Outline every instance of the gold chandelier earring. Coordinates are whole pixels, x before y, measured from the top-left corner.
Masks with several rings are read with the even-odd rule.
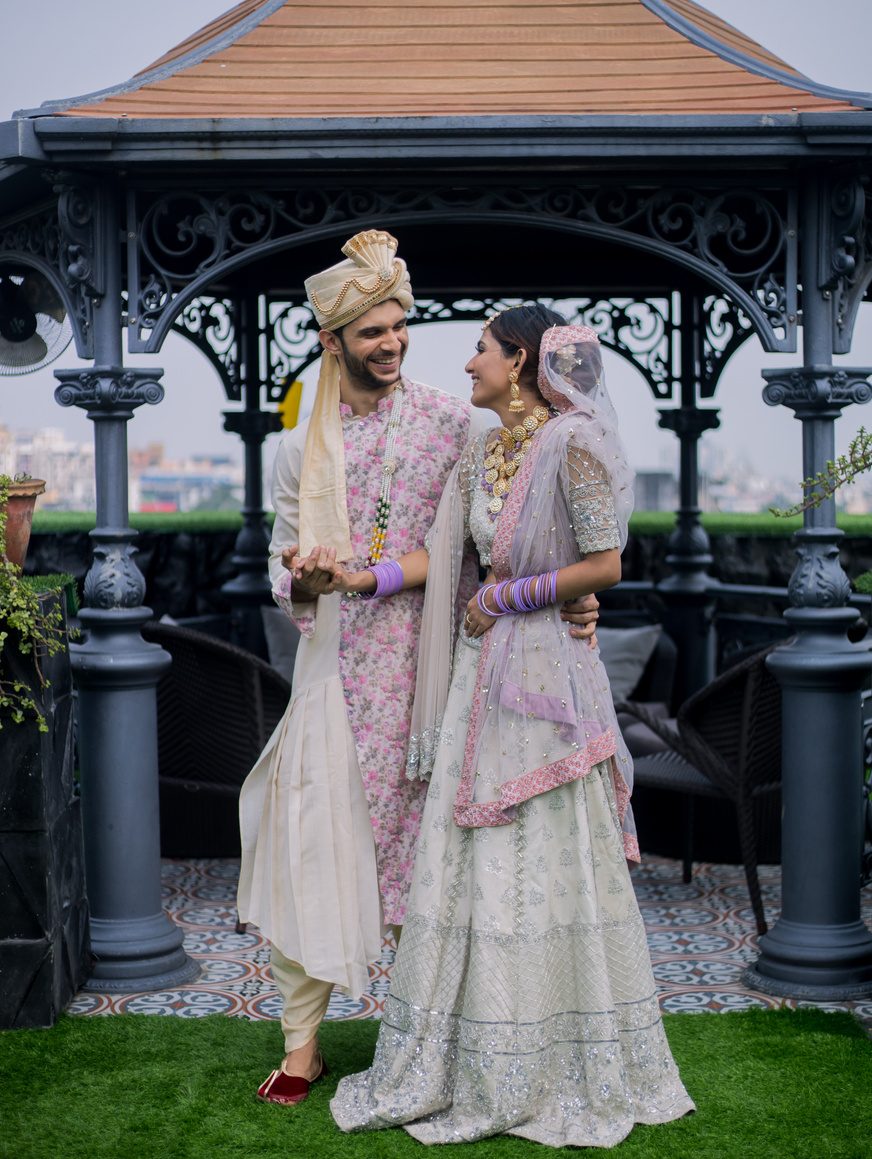
[[[524,402],[519,397],[518,374],[512,370],[509,375],[510,390],[511,400],[509,404],[509,410],[513,412],[520,412],[526,409]]]

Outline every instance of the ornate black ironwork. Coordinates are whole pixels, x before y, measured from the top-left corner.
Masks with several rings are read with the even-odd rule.
[[[597,300],[577,306],[573,313],[571,303],[555,303],[554,308],[568,316],[573,323],[590,326],[597,334],[602,344],[624,357],[641,373],[655,397],[659,399],[671,399],[677,384],[677,369],[674,363],[675,303],[669,298]]]
[[[94,561],[85,578],[84,595],[88,607],[104,609],[125,608],[139,608],[144,602],[146,586],[144,577],[134,559],[137,549],[130,543],[114,542],[110,544],[98,543],[94,545]]]
[[[101,295],[102,259],[99,253],[99,209],[85,190],[58,186],[59,200],[49,202],[30,213],[7,221],[0,229],[0,259],[4,264],[38,269],[53,282],[64,303],[74,335],[79,357],[93,357],[93,302]]]
[[[164,390],[159,381],[164,371],[159,368],[127,369],[121,366],[95,367],[91,369],[56,370],[54,374],[61,384],[55,391],[56,401],[62,406],[76,406],[85,409],[89,416],[109,428],[122,429],[136,407],[146,404],[155,405],[164,398]],[[94,541],[94,561],[85,579],[84,592],[87,605],[90,609],[140,608],[145,597],[145,580],[134,559],[137,550],[131,543],[136,533],[125,527],[99,529]],[[107,501],[104,489],[108,486],[118,487],[118,468],[112,454],[101,456],[98,442],[98,511]]]
[[[739,348],[754,335],[755,331],[750,321],[740,308],[727,298],[709,295],[703,301],[703,313],[705,325],[703,337],[703,355],[699,386],[700,398],[714,397],[720,377],[729,361]]]
[[[173,323],[173,330],[193,343],[206,357],[217,372],[229,401],[240,401],[242,386],[240,376],[236,314],[234,302],[229,299],[210,297],[201,297],[191,301]]]
[[[819,238],[819,287],[832,302],[834,353],[849,353],[858,308],[872,279],[872,201],[867,192],[867,178],[857,176],[825,185],[822,192]]]
[[[675,305],[671,297],[648,297],[641,299],[620,298],[610,299],[574,298],[568,299],[538,298],[542,304],[562,314],[572,323],[591,327],[597,334],[601,343],[626,359],[641,373],[656,398],[670,399],[677,383],[677,373],[673,357],[673,336],[676,330]],[[417,302],[409,317],[409,325],[440,321],[483,321],[499,310],[521,303],[521,299],[507,298],[466,298],[458,300],[431,299]]]
[[[819,541],[813,539],[797,542],[798,563],[787,586],[792,607],[841,607],[846,604],[851,593],[851,585],[839,562],[839,547],[831,541]]]
[[[267,330],[267,360],[266,393],[268,401],[279,402],[284,398],[288,383],[297,379],[303,371],[319,357],[322,349],[318,336],[319,326],[307,302],[268,302],[266,310]]]
[[[826,455],[824,435],[844,407],[854,403],[864,403],[872,399],[871,368],[839,368],[829,366],[806,366],[789,370],[763,370],[762,375],[768,381],[762,396],[768,405],[784,405],[792,409],[807,424],[811,437],[819,446],[811,463],[805,461],[809,454],[804,454],[804,469],[809,477],[826,465],[820,460]],[[839,534],[833,526],[807,526],[796,535],[799,561],[787,588],[793,608],[836,608],[845,605],[851,592],[850,583],[840,565],[836,538]],[[828,518],[834,524],[834,508]],[[826,503],[832,507],[832,499]]]
[[[62,277],[69,287],[92,298],[101,298],[105,292],[106,268],[104,254],[104,231],[102,227],[102,209],[100,193],[95,187],[82,184],[73,176],[61,174],[54,191],[58,193],[58,218],[61,241],[59,260]]]
[[[692,270],[730,295],[759,333],[767,349],[786,350],[795,348],[796,306],[796,200],[791,191],[784,195],[748,188],[721,190],[640,187],[514,185],[509,189],[481,184],[462,188],[303,188],[282,192],[229,190],[214,196],[192,190],[158,198],[134,187],[128,194],[128,266],[131,294],[130,350],[158,350],[177,310],[176,298],[188,302],[222,275],[268,254],[373,222],[389,225],[421,221],[542,223],[659,254]]]
[[[573,323],[593,327],[603,345],[616,352],[640,372],[657,400],[668,400],[674,397],[680,375],[675,356],[679,295],[661,297],[601,299],[538,299],[545,305],[562,313]],[[266,339],[267,363],[264,374],[266,401],[281,402],[289,382],[299,377],[321,354],[317,322],[306,300],[281,301],[266,299],[265,325],[260,328]],[[191,340],[206,356],[218,372],[229,401],[240,401],[242,387],[238,363],[238,338],[235,308],[231,300],[203,296],[189,303],[173,325],[173,331]],[[739,309],[727,300],[710,295],[704,302],[705,327],[704,356],[700,389],[701,397],[712,397],[729,358],[755,331]],[[448,321],[483,321],[497,311],[522,300],[513,298],[482,297],[457,299],[453,298],[418,299],[409,315],[409,326]]]

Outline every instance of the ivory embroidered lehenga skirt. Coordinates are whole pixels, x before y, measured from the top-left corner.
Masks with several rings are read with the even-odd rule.
[[[626,866],[618,814],[608,778],[597,765],[586,776],[521,803],[512,824],[485,828],[459,828],[452,818],[479,652],[459,643],[438,754],[424,813],[409,906],[372,1069],[343,1079],[330,1106],[337,1123],[345,1132],[401,1125],[421,1143],[465,1142],[505,1132],[554,1146],[615,1146],[639,1123],[656,1124],[676,1119],[695,1108],[682,1084],[664,1034],[643,926]]]

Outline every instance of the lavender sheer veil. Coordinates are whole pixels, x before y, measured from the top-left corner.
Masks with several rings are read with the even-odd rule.
[[[607,762],[612,799],[621,819],[628,856],[639,856],[628,799],[632,783],[632,764],[618,728],[607,678],[597,652],[569,636],[554,607],[500,619],[486,635],[479,664],[470,734],[464,760],[464,781],[454,809],[458,825],[508,824],[519,802],[584,775],[603,761]],[[499,520],[492,558],[499,579],[544,573],[580,560],[579,537],[588,552],[617,546],[624,547],[632,504],[632,474],[617,429],[617,419],[605,386],[600,348],[593,331],[578,327],[555,327],[542,338],[538,387],[558,414],[537,433],[530,453],[515,478]],[[447,696],[454,643],[461,622],[457,615],[463,549],[467,534],[466,496],[474,482],[468,448],[448,483],[434,523],[413,716],[408,776],[427,776],[432,769]]]
[[[460,460],[449,476],[432,526],[426,538],[426,544],[430,559],[424,605],[406,771],[408,779],[430,779],[448,691],[456,641],[468,601],[476,592],[478,585],[477,559],[467,535],[468,513],[465,500],[472,463],[471,444],[465,448]]]

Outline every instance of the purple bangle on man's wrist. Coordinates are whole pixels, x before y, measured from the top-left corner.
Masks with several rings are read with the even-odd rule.
[[[404,577],[401,565],[396,561],[386,561],[372,566],[366,569],[372,573],[376,580],[376,588],[374,592],[364,593],[357,593],[360,599],[369,600],[375,598],[381,598],[395,594],[402,589],[404,582]]]

